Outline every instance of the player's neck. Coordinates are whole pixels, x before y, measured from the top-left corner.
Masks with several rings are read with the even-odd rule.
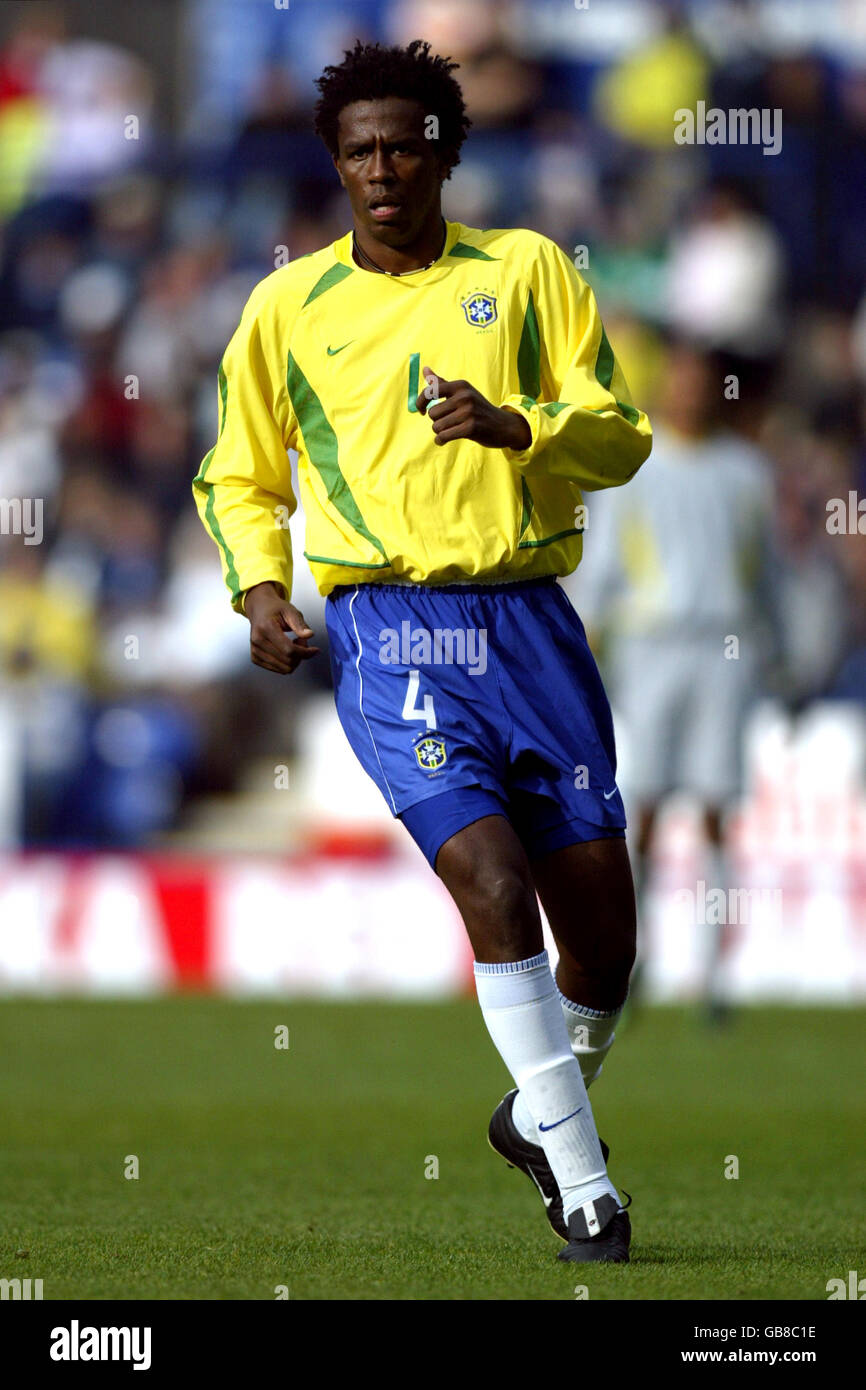
[[[366,233],[355,228],[353,235],[353,258],[360,267],[369,271],[393,275],[401,275],[428,268],[442,255],[447,237],[447,224],[439,209],[429,227],[425,227],[417,239],[409,246],[395,248],[369,237]]]

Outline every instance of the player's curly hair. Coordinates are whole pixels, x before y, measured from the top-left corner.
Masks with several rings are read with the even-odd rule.
[[[420,101],[426,113],[437,115],[439,126],[437,152],[447,167],[446,179],[460,160],[460,150],[470,126],[460,86],[450,72],[460,65],[442,56],[431,54],[429,41],[414,40],[405,48],[364,42],[358,39],[353,50],[344,50],[344,60],[339,66],[327,65],[316,82],[321,94],[314,110],[314,129],[334,157],[338,156],[338,120],[341,109],[354,102],[395,96]]]

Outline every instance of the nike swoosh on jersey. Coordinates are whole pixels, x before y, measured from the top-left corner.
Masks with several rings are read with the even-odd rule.
[[[543,1132],[547,1132],[557,1127],[568,1120],[579,1114],[583,1107],[578,1107],[575,1111],[550,1125],[545,1125],[539,1122],[538,1128]]]
[[[609,792],[604,792],[603,795],[604,799],[610,799],[615,794],[617,790],[616,786]]]
[[[348,346],[356,340],[349,340],[349,342],[336,349],[333,349],[328,345],[327,350],[328,355],[335,355],[343,350]]]

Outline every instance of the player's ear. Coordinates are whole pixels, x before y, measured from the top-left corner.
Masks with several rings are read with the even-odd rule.
[[[345,189],[345,181],[343,177],[338,158],[331,154],[332,162],[339,178],[341,184]]]

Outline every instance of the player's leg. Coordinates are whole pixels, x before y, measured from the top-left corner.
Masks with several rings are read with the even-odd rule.
[[[648,882],[659,803],[653,794],[644,793],[636,806],[634,816],[635,830],[631,838],[631,863],[633,884],[638,916],[643,921],[646,915],[644,907]]]
[[[613,1030],[609,1017],[595,1025],[596,1014],[617,1014],[625,996],[634,952],[634,903],[624,839],[625,814],[616,782],[616,756],[610,707],[581,623],[557,585],[532,593],[531,602],[517,595],[498,623],[497,668],[510,718],[508,785],[511,819],[532,865],[552,854],[561,867],[540,876],[549,882],[549,900],[560,891],[562,931],[574,950],[573,961],[582,994],[591,982],[577,1032],[557,990],[556,997],[571,1051],[586,1086],[574,1044],[591,1029],[594,1047],[603,1052]],[[540,1171],[539,1126],[523,1087],[516,1096],[505,1097],[491,1120],[490,1143],[511,1163],[519,1150],[535,1143],[535,1158],[517,1163],[527,1171],[532,1160]],[[584,891],[593,898],[593,920],[604,919],[604,897],[624,900],[613,904],[617,922],[608,937],[598,928],[580,953],[571,935],[577,902]],[[622,1211],[616,1218],[628,1243],[627,1217]],[[530,645],[533,659],[528,664],[521,651]],[[566,1209],[567,1234],[575,1234]],[[522,644],[515,644],[512,634],[519,631]]]
[[[586,1089],[597,1079],[615,1037],[615,1031],[628,993],[630,972],[635,956],[635,902],[625,838],[620,835],[571,844],[531,858],[532,876],[560,954],[555,977],[558,995],[573,1054],[579,1064]],[[504,1136],[503,1143],[495,1132],[490,1141],[505,1158],[522,1157],[524,1172],[530,1168],[540,1190],[553,1190],[539,1156],[522,1147],[537,1144],[537,1132],[523,1093],[505,1099],[494,1117],[494,1128]],[[558,1211],[558,1198],[555,1194],[548,1213],[553,1225]],[[518,1136],[508,1135],[509,1120]]]
[[[555,981],[573,1052],[578,1061],[587,1088],[597,1079],[615,1037],[615,1031],[629,991],[629,979],[635,956],[635,904],[627,848],[622,832],[607,832],[570,821],[534,837],[524,828],[524,836],[529,841],[532,876],[560,954]],[[535,1133],[524,1098],[518,1094],[513,1103],[512,1118],[521,1136],[530,1143]],[[598,837],[581,841],[573,840],[577,834],[593,834]],[[525,825],[526,802],[517,823]],[[552,847],[544,851],[545,838]]]
[[[635,961],[636,939],[635,898],[625,838],[608,838],[567,846],[532,862],[534,880],[559,952],[556,981],[573,1051],[578,1060],[587,1088],[597,1079],[615,1038],[615,1032],[628,996],[630,976]]]
[[[595,1011],[607,1011],[621,1006],[628,992],[629,978],[635,960],[635,898],[625,838],[612,837],[571,844],[532,861],[533,879],[561,956],[556,977],[563,994]]]
[[[730,948],[733,933],[724,913],[720,914],[721,920],[703,924],[699,928],[705,935],[703,970],[704,1009],[709,1023],[721,1023],[728,1017],[729,1009],[723,990],[723,965]],[[703,808],[702,818],[706,849],[707,887],[722,890],[724,901],[728,902],[732,878],[726,842],[724,816],[721,807],[712,804]]]
[[[702,873],[708,890],[718,890],[727,904],[733,883],[731,855],[727,841],[725,809],[734,803],[742,788],[743,741],[746,716],[755,694],[757,674],[754,646],[745,638],[741,641],[737,659],[725,659],[726,644],[721,632],[717,638],[695,642],[691,664],[691,699],[687,718],[683,721],[680,775],[681,784],[701,802],[705,849]],[[723,968],[735,934],[723,913],[720,920],[696,924],[701,940],[704,1010],[711,1023],[724,1020],[729,1013]]]
[[[509,585],[506,593],[471,590],[380,589],[370,584],[329,597],[327,615],[338,713],[357,756],[451,891],[479,954],[476,966],[478,996],[489,1032],[518,1085],[523,1087],[538,1130],[540,1153],[574,1220],[569,1259],[627,1259],[627,1216],[620,1220],[618,1197],[608,1178],[580,1068],[573,1055],[542,938],[534,887],[525,851],[510,824],[502,776],[507,769],[514,714],[502,696],[496,654],[507,651],[531,619],[531,606]],[[402,631],[407,617],[417,629],[485,634],[485,667],[448,663],[415,669],[382,654],[382,634]],[[498,632],[501,605],[515,612],[514,621]],[[537,638],[555,651],[556,637],[541,630]]]
[[[602,1259],[624,1261],[628,1256],[628,1228],[616,1191],[608,1176],[580,1066],[574,1055],[542,937],[534,880],[524,847],[507,817],[495,815],[477,820],[449,838],[438,850],[434,865],[462,915],[475,955],[476,988],[485,1023],[523,1098],[533,1125],[533,1141],[542,1151],[558,1188],[569,1242],[562,1256],[578,1260]]]
[[[620,726],[626,736],[628,755],[622,782],[629,820],[628,843],[636,907],[637,929],[636,963],[630,978],[629,1008],[633,1010],[643,996],[647,952],[646,947],[654,841],[658,812],[665,795],[672,789],[689,682],[688,661],[683,659],[680,645],[663,636],[651,640],[639,635],[618,638],[611,651],[611,676],[614,705]]]
[[[448,839],[438,851],[434,869],[447,887],[461,914],[477,962],[500,963],[519,961],[537,955],[543,948],[541,920],[533,881],[525,851],[506,815],[491,815],[476,821]]]

